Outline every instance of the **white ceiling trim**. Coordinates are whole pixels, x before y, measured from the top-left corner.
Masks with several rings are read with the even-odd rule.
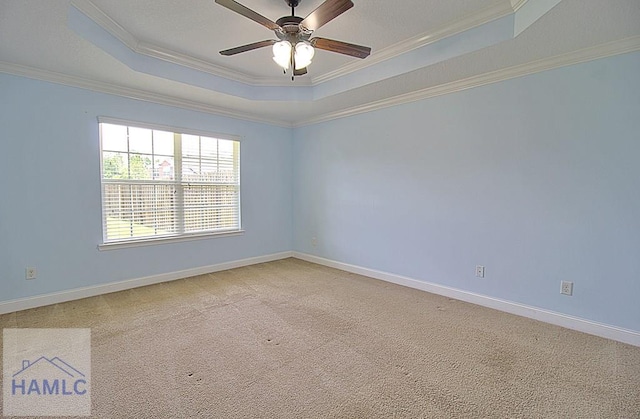
[[[228,79],[255,86],[284,86],[282,78],[273,79],[257,78],[238,72],[229,70],[225,68],[206,61],[195,58],[182,53],[139,40],[89,0],[72,0],[71,5],[93,21],[103,29],[116,38],[135,53],[147,56]]]
[[[351,72],[340,77],[314,85],[303,83],[293,86],[258,86],[240,82],[224,77],[180,65],[162,58],[158,58],[134,51],[80,10],[70,6],[69,10],[68,27],[134,71],[147,74],[246,99],[260,101],[311,101],[320,99],[413,71],[426,66],[499,43],[514,37],[514,14],[510,13],[498,19],[494,19],[457,34],[435,40],[424,40],[422,47],[408,51],[394,58],[375,63],[356,72]],[[511,9],[508,4],[504,10]]]
[[[258,78],[236,71],[232,71],[204,60],[197,59],[186,54],[139,40],[89,0],[72,0],[71,5],[121,42],[133,52],[234,81],[254,86],[290,86],[281,78]],[[306,78],[303,84],[307,86],[313,86],[336,79],[387,60],[395,58],[414,50],[488,23],[511,14],[530,0],[511,0],[515,7],[505,3],[499,3],[458,20],[449,23],[441,27],[403,41],[379,51],[375,51],[365,60],[354,61],[332,72],[319,76]]]
[[[72,0],[71,5],[91,19],[96,23],[134,51],[138,48],[139,41],[131,34],[89,0]]]
[[[510,6],[500,3],[458,20],[431,31],[413,37],[381,50],[377,51],[365,60],[351,62],[341,68],[329,73],[320,76],[314,77],[312,85],[316,85],[328,81],[344,76],[348,74],[399,56],[414,50],[428,45],[488,23],[514,13],[514,11]],[[523,3],[529,0],[521,0]]]
[[[132,99],[191,110],[253,122],[264,123],[288,128],[293,127],[291,123],[280,120],[260,117],[244,112],[234,112],[227,109],[199,102],[177,98],[170,96],[111,84],[84,78],[16,64],[0,61],[0,72],[53,83],[119,96]]]
[[[303,100],[308,101],[312,99],[312,92],[311,87],[303,85],[293,86],[257,86],[231,80],[227,78],[170,62],[166,60],[135,52],[89,17],[74,7],[69,6],[67,26],[85,39],[135,72],[178,82],[215,92],[250,100],[264,101],[268,100],[283,101]]]
[[[364,105],[329,113],[302,121],[294,124],[294,128],[309,125],[369,112],[385,108],[457,92],[544,71],[617,55],[633,52],[640,51],[640,36],[636,36],[556,56],[479,75],[437,86],[431,87],[369,103]]]
[[[517,13],[515,14],[514,31],[514,37],[518,36],[539,19],[560,3],[563,0],[536,0],[527,2],[517,5],[518,9]]]
[[[528,0],[510,0],[512,7],[514,12],[516,12],[527,3]]]
[[[373,111],[384,108],[456,92],[535,73],[616,55],[640,51],[640,35],[557,56],[503,69],[469,78],[392,97],[367,104],[321,115],[292,124],[281,120],[260,117],[244,112],[236,112],[199,102],[186,100],[142,90],[123,87],[88,79],[0,61],[0,72],[89,90],[144,101],[248,121],[262,123],[289,128],[315,124]]]

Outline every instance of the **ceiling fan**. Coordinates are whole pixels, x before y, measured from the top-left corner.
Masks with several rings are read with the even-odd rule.
[[[352,0],[326,0],[305,18],[295,16],[295,9],[299,4],[301,0],[284,0],[291,8],[291,16],[284,16],[274,22],[241,4],[233,0],[215,0],[215,2],[268,28],[274,32],[278,40],[265,40],[221,51],[222,55],[229,56],[256,49],[271,46],[274,54],[273,60],[286,72],[292,67],[292,78],[306,74],[308,65],[310,64],[315,52],[314,48],[347,55],[363,59],[370,55],[371,48],[330,39],[317,37],[311,38],[313,32],[354,6]]]

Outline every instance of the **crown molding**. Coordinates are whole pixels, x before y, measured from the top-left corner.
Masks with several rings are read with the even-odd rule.
[[[71,6],[77,9],[124,44],[133,51],[136,51],[138,46],[138,40],[119,24],[89,0],[71,0]]]
[[[640,35],[564,54],[471,77],[456,81],[377,101],[371,103],[321,115],[295,123],[274,119],[265,118],[243,112],[235,112],[199,102],[181,99],[137,89],[119,86],[54,72],[0,61],[0,72],[89,90],[139,100],[248,121],[273,125],[288,128],[310,125],[369,112],[389,107],[439,96],[561,67],[568,66],[611,56],[640,51]]]
[[[312,78],[312,86],[329,81],[363,69],[404,54],[414,50],[464,32],[514,13],[514,9],[506,3],[499,3],[478,12],[470,15],[442,26],[434,31],[426,32],[414,37],[402,41],[391,46],[375,52],[365,60],[357,61],[352,62],[334,71]],[[528,0],[516,0],[523,3]]]
[[[633,52],[640,51],[640,36],[635,36],[568,53],[498,70],[456,81],[415,91],[362,105],[322,115],[296,123],[293,127],[300,127],[356,115],[394,106],[457,92],[544,71],[608,57]]]
[[[261,79],[249,76],[243,73],[231,70],[197,58],[142,41],[138,41],[137,47],[134,51],[136,53],[169,62],[177,65],[235,81],[254,86],[261,86],[276,87],[287,86],[281,78],[275,79],[268,78]]]
[[[0,61],[0,72],[14,75],[93,91],[143,101],[201,112],[253,122],[268,124],[287,128],[291,128],[293,124],[281,120],[265,118],[243,112],[237,112],[200,102],[177,98],[170,96],[133,88],[126,87],[84,78],[26,66]]]
[[[258,78],[205,61],[170,49],[139,40],[89,0],[72,0],[71,5],[117,39],[133,52],[153,58],[162,60],[188,68],[242,83],[255,86],[286,86],[285,82],[281,78],[275,79]]]
[[[511,5],[514,12],[516,12],[526,4],[528,0],[510,0]]]
[[[254,77],[216,65],[210,62],[192,57],[180,52],[139,40],[89,0],[72,0],[71,5],[125,45],[129,49],[138,54],[165,61],[188,68],[253,86],[265,86],[274,87],[287,86],[281,78],[262,78]],[[349,74],[399,56],[411,51],[493,21],[513,13],[529,0],[510,0],[510,3],[497,3],[485,9],[442,26],[434,31],[430,31],[408,39],[381,50],[375,52],[365,60],[354,61],[334,71],[315,77],[309,77],[307,86],[314,86]]]

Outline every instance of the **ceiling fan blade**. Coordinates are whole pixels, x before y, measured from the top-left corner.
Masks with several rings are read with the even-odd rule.
[[[296,76],[301,76],[307,74],[307,68],[305,67],[301,69],[294,69],[294,71],[293,75]]]
[[[310,42],[315,48],[351,56],[364,59],[370,55],[371,49],[372,48],[363,46],[330,39],[316,37],[311,39]]]
[[[215,2],[227,8],[252,20],[272,30],[276,30],[280,28],[278,24],[241,4],[233,0],[215,0]]]
[[[219,52],[222,55],[229,56],[245,52],[264,47],[271,46],[278,41],[272,40],[265,40],[263,41],[257,42],[225,50]]]
[[[323,3],[305,18],[300,24],[309,30],[314,31],[354,6],[354,3],[350,0],[327,0]]]

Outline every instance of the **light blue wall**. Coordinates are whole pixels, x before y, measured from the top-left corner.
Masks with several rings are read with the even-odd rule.
[[[338,261],[383,271],[640,331],[640,53],[634,53],[549,71],[435,98],[294,130],[294,249]],[[575,281],[573,298],[559,295],[560,280]],[[476,264],[486,265],[486,279],[474,278]],[[318,242],[315,248],[310,240],[315,236]]]
[[[291,174],[292,131],[288,129],[220,117],[17,77],[0,74],[0,301],[177,271],[291,250],[292,246],[292,199]],[[107,251],[96,250],[102,238],[101,228],[99,154],[97,119],[98,115],[241,136],[242,221],[246,234],[239,236]],[[23,270],[28,266],[38,267],[38,279],[26,282]]]
[[[0,302],[59,291],[187,269],[294,249],[323,257],[640,331],[640,163],[640,54],[634,53],[567,67],[444,96],[294,130],[226,118],[0,74]],[[96,247],[101,240],[99,161],[96,119],[97,115],[242,135],[242,170],[243,236],[99,252]],[[574,297],[559,295],[559,281],[575,281]],[[25,281],[24,267],[37,266],[38,280]],[[474,265],[486,265],[486,279],[474,278]],[[312,247],[311,238],[318,237],[318,245]]]

